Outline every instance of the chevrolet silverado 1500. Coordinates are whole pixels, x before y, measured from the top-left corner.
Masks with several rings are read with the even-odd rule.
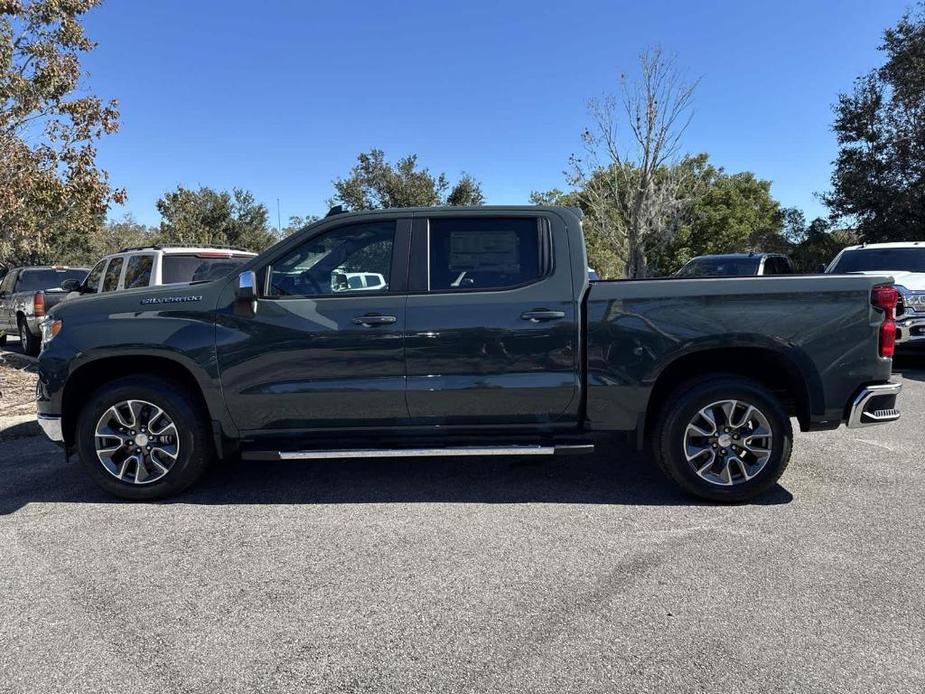
[[[829,275],[590,282],[579,214],[553,206],[407,209],[329,215],[247,262],[231,276],[203,283],[134,289],[65,302],[44,323],[37,400],[40,423],[51,438],[75,450],[90,476],[109,492],[132,499],[151,499],[177,493],[195,481],[211,459],[233,456],[267,461],[399,456],[553,455],[586,453],[613,435],[648,449],[665,474],[690,493],[721,501],[745,500],[773,486],[791,458],[792,418],[806,431],[895,421],[900,384],[890,380],[897,294],[889,277]],[[343,279],[360,273],[377,280],[355,288]]]

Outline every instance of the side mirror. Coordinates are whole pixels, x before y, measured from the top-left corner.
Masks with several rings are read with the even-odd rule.
[[[80,291],[81,287],[81,283],[79,280],[72,278],[64,280],[60,285],[60,288],[65,291],[70,292],[76,291]]]
[[[237,300],[251,302],[257,300],[257,282],[255,273],[252,271],[239,272],[235,294]]]
[[[817,271],[818,273],[823,274],[825,273],[827,266],[827,265],[823,263],[818,266]]]

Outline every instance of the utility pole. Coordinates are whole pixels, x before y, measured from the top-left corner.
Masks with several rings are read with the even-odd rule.
[[[281,234],[281,223],[280,204],[280,200],[281,199],[277,198],[277,202],[278,224],[278,234],[282,235]]]

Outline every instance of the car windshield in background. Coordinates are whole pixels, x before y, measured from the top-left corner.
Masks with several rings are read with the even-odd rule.
[[[162,269],[162,284],[168,284],[183,283],[214,280],[227,275],[250,258],[249,256],[221,257],[204,257],[197,255],[164,255]]]
[[[83,281],[87,274],[87,269],[69,269],[65,270],[47,269],[37,269],[35,270],[24,270],[18,279],[16,286],[16,292],[36,291],[59,288],[62,282],[68,279],[75,279],[79,282]]]
[[[758,273],[759,258],[746,258],[709,258],[695,259],[686,264],[675,276],[679,277],[728,276],[754,276]]]
[[[830,272],[839,274],[856,272],[889,271],[925,272],[925,247],[921,248],[874,248],[845,251]]]

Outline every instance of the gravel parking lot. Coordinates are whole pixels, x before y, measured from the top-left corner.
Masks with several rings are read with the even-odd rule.
[[[925,513],[925,363],[900,362],[906,385],[900,424],[798,436],[792,463],[779,486],[758,503],[729,507],[699,503],[677,493],[643,457],[617,448],[597,455],[550,460],[410,460],[239,464],[213,470],[201,486],[170,504],[120,503],[97,490],[29,421],[8,426],[0,437],[0,692],[283,691],[328,692],[711,691],[925,692]]]

